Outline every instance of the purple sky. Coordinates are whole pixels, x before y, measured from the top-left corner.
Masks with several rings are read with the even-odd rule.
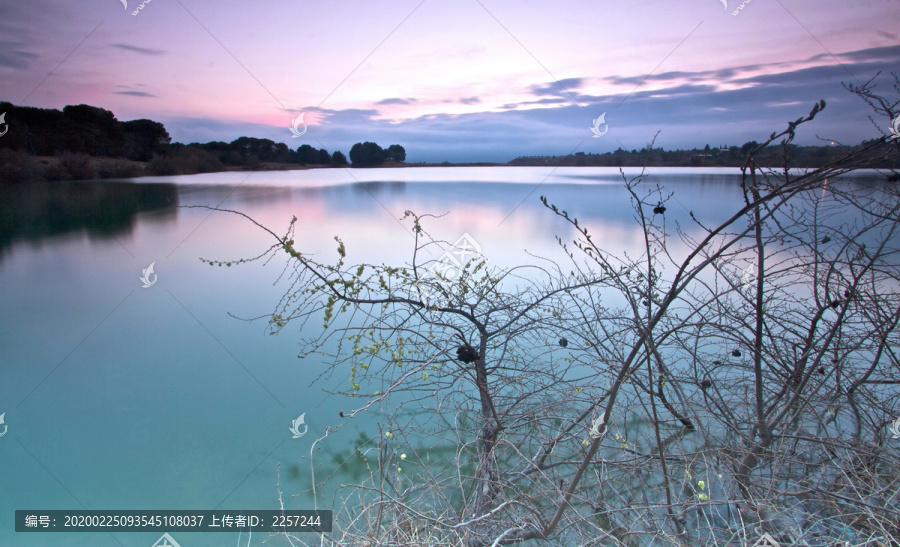
[[[84,103],[112,110],[120,120],[147,118],[163,122],[176,142],[230,141],[244,135],[347,152],[353,143],[365,140],[406,146],[408,161],[507,161],[517,156],[643,148],[659,130],[657,145],[666,148],[732,145],[766,138],[825,98],[829,105],[814,125],[798,132],[798,144],[819,144],[817,137],[853,144],[879,135],[863,102],[843,89],[842,82],[863,83],[878,72],[900,71],[900,0],[761,0],[741,1],[719,0],[640,1],[584,0],[403,0],[376,2],[281,0],[151,0],[134,16],[135,0],[87,0],[0,0],[0,100],[47,108]],[[308,127],[303,137],[293,138],[288,127],[302,111]],[[591,122],[605,111],[608,133],[592,139]],[[883,73],[879,90],[890,92]],[[886,132],[890,121],[876,120]]]

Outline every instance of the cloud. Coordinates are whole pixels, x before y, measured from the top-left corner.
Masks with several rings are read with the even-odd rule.
[[[7,42],[0,42],[0,67],[4,67],[16,69],[25,69],[29,67],[33,61],[39,57],[36,53],[25,51],[20,45]]]
[[[127,95],[139,97],[151,97],[155,98],[157,96],[150,93],[138,91],[116,91],[115,94]]]
[[[852,142],[875,137],[868,121],[869,108],[840,85],[842,81],[853,81],[851,73],[864,80],[880,70],[879,88],[890,89],[888,74],[900,63],[900,45],[837,54],[838,64],[834,57],[814,55],[797,61],[745,65],[716,70],[664,72],[647,79],[652,85],[634,88],[645,76],[612,76],[604,80],[590,79],[592,85],[599,81],[611,89],[607,94],[580,94],[576,105],[557,83],[535,86],[534,100],[511,102],[502,109],[467,113],[431,111],[403,121],[381,119],[378,109],[318,109],[322,123],[310,127],[310,145],[347,151],[354,142],[373,141],[385,146],[396,142],[406,147],[409,161],[482,161],[505,162],[521,155],[563,155],[575,152],[602,153],[618,149],[640,149],[656,137],[655,146],[671,149],[740,144],[753,140],[762,141],[773,131],[784,129],[786,122],[808,113],[814,103],[825,98],[829,107],[812,123],[798,129],[796,144],[820,144],[818,136]],[[247,135],[279,141],[289,137],[286,129],[207,120],[184,120],[167,126],[174,139],[183,142],[229,139]],[[590,139],[591,121],[605,111],[610,132],[601,139]],[[449,99],[447,104],[477,104],[480,98]],[[587,83],[585,79],[564,80],[574,89]],[[303,143],[287,142],[292,148]]]
[[[564,95],[569,96],[571,92],[573,92],[582,86],[584,82],[584,78],[569,78],[556,81],[540,86],[531,86],[531,92],[535,95],[553,95],[557,96]]]
[[[152,49],[139,47],[126,44],[112,44],[112,48],[113,47],[121,49],[128,51],[150,56],[156,56],[165,54],[165,50]]]
[[[0,2],[0,67],[20,70],[30,68],[34,62],[42,57],[38,52],[42,51],[42,38],[48,36],[47,27],[52,25],[55,16],[59,15],[59,10],[51,5],[41,5],[42,10],[35,13],[35,4],[41,2]]]
[[[396,104],[407,105],[412,103],[417,100],[414,98],[409,98],[405,99],[401,98],[387,98],[389,99],[384,99],[374,104],[377,105],[389,105]]]
[[[503,106],[506,109],[513,108],[517,108],[521,106],[532,105],[542,105],[563,104],[567,104],[571,101],[565,98],[553,97],[555,98],[545,98],[532,101],[521,101],[517,103],[511,103]]]

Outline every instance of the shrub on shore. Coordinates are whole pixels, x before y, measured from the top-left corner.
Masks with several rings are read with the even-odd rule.
[[[58,164],[60,169],[61,178],[71,180],[87,180],[97,178],[97,172],[92,158],[86,154],[80,153],[63,153],[58,156],[59,160]]]
[[[22,152],[9,149],[0,149],[0,184],[8,184],[26,182],[34,182],[44,180],[45,176],[43,167],[35,158]]]
[[[161,176],[225,171],[225,167],[215,155],[205,150],[191,146],[186,146],[172,151],[166,156],[155,156],[147,166],[149,174]]]

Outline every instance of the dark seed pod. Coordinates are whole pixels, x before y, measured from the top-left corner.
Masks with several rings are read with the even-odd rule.
[[[710,387],[711,387],[712,383],[709,379],[705,379],[701,381],[700,385],[702,389],[706,389]]]
[[[825,374],[826,371],[824,367],[820,367],[818,370],[818,373],[821,374]]]
[[[717,366],[721,366],[722,364],[722,362],[717,360],[713,362],[713,365]]]
[[[655,207],[653,211],[655,215],[656,214],[664,214],[666,210],[666,207],[662,206],[661,202],[659,205]]]
[[[826,236],[822,239],[821,243],[824,244],[829,243],[831,240],[831,238],[827,236]]]
[[[558,342],[560,346],[564,348],[567,347],[568,343],[568,341],[565,337],[561,337]]]
[[[731,353],[733,357],[741,357],[742,354],[741,354],[740,350],[735,349]]]
[[[474,348],[467,344],[459,346],[457,350],[457,358],[461,361],[465,363],[471,363],[475,362],[478,358],[478,354]]]
[[[650,305],[650,304],[649,300],[645,300],[641,303],[643,303],[643,305],[649,307]]]
[[[831,302],[830,306],[832,309],[836,309],[840,306],[841,302],[839,300],[835,300]]]

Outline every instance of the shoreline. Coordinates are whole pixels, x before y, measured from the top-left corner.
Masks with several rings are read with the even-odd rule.
[[[642,164],[635,162],[623,162],[619,165],[574,165],[561,161],[542,161],[519,158],[508,163],[480,162],[470,162],[452,163],[447,161],[438,163],[389,161],[376,165],[355,168],[350,164],[342,165],[285,163],[263,162],[255,166],[227,166],[223,169],[191,169],[187,166],[171,173],[154,173],[150,171],[150,162],[141,162],[122,158],[94,157],[81,155],[35,156],[23,153],[16,153],[16,157],[0,165],[0,185],[21,184],[40,182],[61,182],[77,180],[129,179],[134,178],[241,172],[298,171],[317,169],[350,169],[369,170],[403,168],[490,167],[601,168],[626,169],[641,168],[694,169],[714,168],[737,169],[742,167],[731,162],[706,162],[702,165],[675,165],[668,162],[654,162],[650,164]],[[792,166],[793,170],[814,169],[818,166]],[[885,180],[900,181],[900,177],[887,175]],[[761,166],[766,169],[780,169],[781,166],[773,167]]]

